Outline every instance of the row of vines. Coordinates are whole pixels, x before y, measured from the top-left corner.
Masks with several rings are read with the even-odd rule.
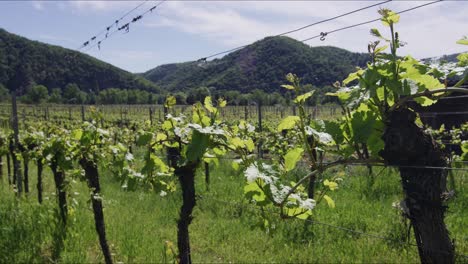
[[[194,104],[188,113],[168,114],[176,103],[175,97],[167,97],[164,109],[164,120],[133,123],[131,127],[115,126],[103,120],[103,113],[94,108],[88,121],[71,120],[58,124],[52,121],[35,121],[19,132],[17,116],[12,130],[5,130],[0,133],[0,159],[6,159],[8,181],[20,196],[29,189],[28,165],[33,161],[37,166],[37,200],[42,203],[43,166],[48,166],[52,170],[57,196],[57,215],[65,236],[71,203],[67,199],[70,192],[69,181],[76,180],[87,182],[96,230],[106,264],[114,262],[107,240],[100,182],[101,169],[108,169],[120,181],[123,191],[150,189],[161,194],[175,192],[179,181],[182,197],[182,204],[177,222],[177,262],[192,263],[189,229],[197,199],[195,184],[196,171],[207,163],[217,165],[220,159],[231,159],[233,168],[243,171],[246,179],[244,189],[246,199],[262,209],[276,211],[282,219],[294,218],[313,219],[316,204],[323,202],[334,208],[333,192],[339,188],[341,178],[334,176],[323,180],[322,188],[316,188],[317,178],[330,168],[350,164],[361,164],[367,166],[371,175],[373,165],[399,166],[404,197],[402,206],[413,227],[421,262],[426,263],[455,263],[455,248],[444,222],[446,207],[443,194],[446,190],[447,171],[440,169],[450,167],[452,161],[468,161],[468,141],[458,141],[463,152],[449,158],[440,145],[423,127],[419,115],[406,104],[413,101],[423,106],[431,105],[440,98],[455,92],[467,93],[467,89],[445,86],[443,80],[454,74],[464,74],[460,86],[466,78],[467,54],[460,55],[458,66],[446,72],[421,63],[410,56],[397,57],[397,50],[402,44],[394,26],[400,17],[390,10],[382,9],[382,22],[390,29],[390,38],[386,38],[375,28],[370,32],[380,40],[368,45],[372,59],[367,68],[358,70],[341,83],[336,82],[337,91],[328,95],[337,97],[341,103],[342,116],[333,120],[320,120],[311,116],[306,110],[306,101],[315,92],[305,90],[298,77],[293,74],[286,75],[287,83],[282,88],[295,92],[295,114],[283,117],[278,123],[266,121],[260,129],[246,120],[231,121],[223,118],[221,111],[227,105],[224,99],[215,100],[207,96],[204,101]],[[305,162],[309,170],[307,175],[294,183],[287,177],[300,162]],[[145,149],[142,160],[135,160],[134,147]],[[261,156],[268,156],[268,162],[257,158],[261,149]],[[458,132],[466,132],[466,124]]]

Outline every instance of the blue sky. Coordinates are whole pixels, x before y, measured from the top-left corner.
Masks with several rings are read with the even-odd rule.
[[[381,1],[165,1],[155,12],[147,14],[139,22],[130,24],[130,32],[126,34],[119,32],[101,43],[101,51],[96,47],[88,51],[83,51],[97,58],[132,72],[143,72],[161,64],[194,60],[286,31]],[[8,31],[32,39],[77,50],[82,43],[105,28],[126,13],[144,1],[0,1],[0,27]],[[455,41],[468,34],[468,1],[446,1],[403,14],[397,28],[403,41],[408,43],[400,52],[401,55],[410,54],[418,58],[438,56],[467,50],[466,46],[456,45]],[[306,42],[310,46],[331,45],[354,51],[366,52],[368,42],[374,40],[369,34],[369,28],[374,27],[380,29],[382,33],[386,32],[380,22],[328,35],[324,42],[317,39]],[[379,6],[331,22],[312,27],[288,36],[300,40],[327,31],[376,18]],[[380,6],[397,11],[423,4],[425,1],[393,1]],[[122,20],[121,25],[147,10],[160,1],[148,1]]]

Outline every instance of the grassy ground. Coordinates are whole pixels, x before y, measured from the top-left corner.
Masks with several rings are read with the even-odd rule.
[[[243,177],[230,169],[230,165],[222,164],[218,169],[212,169],[211,192],[206,191],[203,175],[197,175],[197,191],[203,197],[198,200],[190,230],[193,258],[194,262],[257,262],[368,263],[419,263],[417,248],[404,244],[407,228],[397,210],[392,207],[392,202],[402,199],[398,174],[390,169],[374,168],[376,176],[374,181],[370,180],[365,169],[353,168],[328,173],[343,173],[344,179],[338,191],[332,193],[337,208],[331,209],[321,203],[315,211],[314,219],[322,224],[313,224],[298,220],[281,220],[273,214],[270,219],[275,227],[267,230],[261,227],[260,211],[247,204],[243,198]],[[35,167],[31,165],[30,171],[32,192],[26,198],[16,199],[6,180],[6,171],[0,183],[0,263],[27,262],[52,262],[55,258],[67,263],[90,262],[103,262],[88,200],[88,189],[82,182],[71,183],[69,202],[77,202],[72,212],[69,227],[61,245],[62,232],[56,223],[56,203],[50,170],[45,171],[45,200],[43,206],[37,203],[35,184]],[[154,192],[123,192],[111,176],[105,173],[101,177],[105,207],[104,211],[108,238],[115,261],[128,263],[173,262],[172,248],[176,249],[176,222],[180,201],[180,191],[162,198]],[[456,240],[456,252],[468,256],[468,212],[467,173],[462,171],[455,174],[457,195],[449,204],[446,222],[452,238]],[[328,226],[337,226],[391,238],[390,240],[371,237]],[[458,258],[457,262],[463,263],[466,259]]]

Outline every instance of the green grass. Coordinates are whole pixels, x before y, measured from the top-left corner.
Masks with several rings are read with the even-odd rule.
[[[222,162],[221,167],[211,170],[211,191],[207,193],[202,173],[197,176],[197,192],[202,196],[197,202],[190,231],[193,260],[197,262],[254,262],[371,263],[419,263],[417,248],[404,244],[407,228],[399,213],[391,206],[393,202],[401,199],[401,189],[398,174],[390,169],[374,168],[375,178],[372,183],[365,169],[356,167],[327,173],[343,173],[344,180],[340,185],[340,189],[330,194],[336,202],[336,208],[332,209],[321,203],[314,212],[314,219],[322,223],[392,238],[387,240],[362,235],[319,224],[312,224],[299,220],[283,220],[271,213],[269,218],[274,228],[263,229],[259,210],[247,204],[243,197],[244,178]],[[7,183],[5,172],[0,184],[0,263],[26,262],[31,263],[54,262],[54,252],[60,251],[60,263],[104,262],[95,230],[92,212],[88,203],[88,190],[85,184],[80,182],[71,182],[70,204],[74,198],[77,203],[70,217],[71,221],[60,248],[60,227],[56,222],[56,206],[53,183],[49,169],[45,170],[45,201],[41,206],[37,202],[35,184],[35,166],[31,165],[30,171],[31,193],[25,198],[17,199]],[[107,235],[115,260],[127,263],[172,262],[173,258],[168,245],[172,244],[176,251],[176,221],[181,201],[179,191],[162,198],[155,192],[123,192],[111,175],[104,171],[101,178],[103,189]],[[446,222],[452,238],[456,240],[456,251],[460,254],[468,255],[468,212],[467,175],[462,171],[455,174],[457,190],[457,195],[449,204]],[[414,243],[412,232],[410,241]],[[456,262],[466,261],[459,258]]]

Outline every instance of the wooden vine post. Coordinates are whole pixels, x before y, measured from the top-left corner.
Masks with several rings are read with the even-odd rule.
[[[262,104],[261,100],[258,100],[257,104],[258,120],[258,127],[260,134],[263,130],[262,123]],[[258,143],[257,149],[258,153],[258,158],[261,159],[263,158],[262,141],[262,139],[260,139]]]
[[[85,120],[85,109],[84,105],[81,105],[81,117],[83,123]]]
[[[37,166],[37,186],[36,184],[37,189],[38,201],[40,203],[42,203],[43,199],[42,195],[43,191],[43,182],[42,178],[43,164],[43,160],[42,158],[38,158],[36,162]]]
[[[10,144],[10,150],[13,162],[13,174],[14,180],[17,190],[18,196],[20,196],[23,190],[22,186],[23,184],[22,177],[20,169],[20,162],[17,157],[16,153],[19,153],[19,128],[18,123],[17,100],[17,90],[12,92],[12,125],[14,133],[13,144]]]

